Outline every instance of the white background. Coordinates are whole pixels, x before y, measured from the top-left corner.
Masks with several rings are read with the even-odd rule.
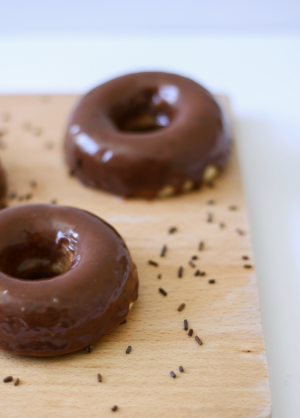
[[[0,93],[69,92],[82,92],[103,81],[125,72],[149,69],[172,71],[189,76],[204,84],[213,91],[226,93],[231,99],[235,116],[235,126],[245,187],[258,282],[273,407],[273,418],[300,418],[300,363],[299,359],[300,341],[300,78],[300,0],[279,1],[259,0],[247,1],[197,0],[107,1],[75,1],[0,0]]]

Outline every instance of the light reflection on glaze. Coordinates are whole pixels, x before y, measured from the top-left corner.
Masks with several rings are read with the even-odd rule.
[[[113,155],[113,152],[111,150],[107,150],[103,155],[101,159],[104,163],[105,163],[111,159]]]
[[[80,133],[74,137],[74,140],[77,145],[84,151],[89,154],[92,155],[96,154],[101,148],[102,147],[98,144],[91,138],[85,133]]]
[[[163,85],[165,86],[161,86],[158,91],[158,96],[163,100],[170,104],[175,104],[178,99],[179,95],[179,90],[177,86],[173,85]]]

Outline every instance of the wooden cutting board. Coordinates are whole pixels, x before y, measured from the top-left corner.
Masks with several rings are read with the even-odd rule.
[[[4,417],[31,418],[64,417],[108,417],[114,414],[121,417],[244,418],[265,418],[271,416],[270,394],[263,336],[254,268],[244,268],[244,264],[252,264],[249,232],[237,159],[235,151],[227,168],[212,188],[206,187],[186,195],[158,201],[125,200],[85,187],[75,178],[69,176],[62,152],[62,146],[67,117],[77,96],[1,96],[0,103],[1,160],[8,176],[9,193],[17,193],[16,197],[9,200],[9,206],[37,202],[49,203],[54,200],[59,204],[79,207],[97,214],[115,226],[125,239],[137,265],[140,279],[139,297],[129,314],[127,323],[120,326],[95,345],[91,353],[83,351],[54,358],[29,358],[0,351],[0,415]],[[20,378],[19,386],[2,382],[2,378],[8,375]],[[183,328],[185,318],[195,334],[189,338]],[[163,244],[168,247],[165,258],[159,257]],[[196,268],[206,272],[205,276],[194,276]],[[199,256],[193,267],[187,263],[195,255]],[[148,264],[149,258],[159,263],[158,268]],[[177,270],[183,265],[183,277],[178,279]],[[178,231],[169,235],[168,229],[175,225]],[[193,339],[197,334],[203,342],[201,346]],[[103,383],[97,383],[97,372],[103,376]],[[132,345],[132,351],[128,356],[125,352],[128,345]],[[166,297],[157,291],[160,287],[167,291]],[[202,251],[197,250],[201,240],[205,243]],[[176,309],[182,303],[187,304],[181,312]],[[207,212],[212,214],[212,222],[207,222]],[[119,405],[116,412],[111,411],[112,405]],[[181,364],[185,370],[182,374],[178,369]],[[209,284],[208,279],[215,279],[215,284]],[[170,377],[170,371],[174,371],[176,378]],[[32,180],[38,184],[32,188]],[[249,256],[248,262],[241,256]]]

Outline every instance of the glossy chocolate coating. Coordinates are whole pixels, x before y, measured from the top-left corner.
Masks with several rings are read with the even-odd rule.
[[[74,208],[51,205],[35,204],[19,206],[1,210],[0,216],[0,348],[19,354],[41,356],[52,356],[76,351],[96,342],[126,318],[130,304],[136,300],[138,295],[138,277],[136,267],[124,242],[118,233],[108,223],[88,212]]]
[[[139,197],[152,198],[160,194],[165,187],[171,186],[175,194],[183,192],[188,181],[194,189],[200,186],[206,168],[211,165],[222,168],[228,158],[231,138],[228,125],[219,106],[211,94],[199,84],[187,78],[178,75],[160,72],[145,72],[126,75],[107,82],[93,89],[80,100],[71,115],[67,130],[65,146],[66,161],[70,168],[70,172],[79,177],[84,184],[126,197]]]

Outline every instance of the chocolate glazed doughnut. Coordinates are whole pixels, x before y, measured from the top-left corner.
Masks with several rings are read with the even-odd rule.
[[[136,267],[124,242],[118,233],[107,223],[93,214],[74,208],[51,205],[35,204],[8,208],[0,211],[0,348],[19,354],[41,356],[53,356],[76,351],[96,342],[125,319],[132,304],[138,297],[138,277]]]
[[[228,125],[220,108],[213,96],[203,87],[194,81],[178,75],[160,72],[144,72],[122,76],[107,82],[93,89],[80,100],[72,113],[67,130],[65,146],[66,161],[70,168],[70,172],[78,176],[84,184],[126,197],[141,197],[145,198],[162,197],[187,191],[199,187],[203,181],[212,180],[228,159],[231,138]]]

